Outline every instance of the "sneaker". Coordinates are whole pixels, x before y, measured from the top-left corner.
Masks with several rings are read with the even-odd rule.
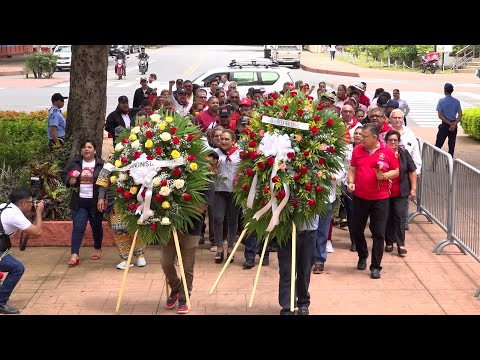
[[[326,247],[327,254],[328,253],[333,253],[334,251],[333,246],[331,240],[327,240]]]
[[[269,258],[265,257],[264,258],[262,262],[262,266],[269,266]]]
[[[170,295],[167,300],[166,307],[168,309],[172,309],[176,304],[178,300],[178,291],[174,292],[172,289],[172,291],[170,294]]]
[[[177,312],[179,314],[187,314],[189,311],[188,304],[187,306],[186,300],[183,300],[183,299],[179,301]]]
[[[217,246],[213,245],[212,247],[211,245],[210,252],[217,252]]]
[[[250,269],[254,267],[255,265],[254,259],[246,259],[246,260],[243,265],[243,269]]]
[[[20,312],[20,310],[12,307],[6,303],[4,304],[0,304],[0,313],[7,314],[19,314]]]
[[[144,267],[146,265],[146,261],[144,257],[141,257],[137,258],[136,266],[137,265],[139,267]]]
[[[125,261],[123,261],[117,265],[117,269],[119,269],[124,270],[126,267],[127,262]],[[131,267],[135,266],[131,263],[130,266]]]

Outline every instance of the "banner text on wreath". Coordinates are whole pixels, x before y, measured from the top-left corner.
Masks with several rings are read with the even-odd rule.
[[[309,125],[308,123],[292,121],[288,120],[271,117],[267,116],[263,116],[262,119],[262,123],[265,123],[280,126],[294,128],[304,130],[309,130]]]

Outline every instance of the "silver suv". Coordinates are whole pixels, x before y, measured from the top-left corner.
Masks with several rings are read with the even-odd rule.
[[[282,91],[284,82],[293,82],[288,69],[280,67],[277,62],[261,58],[255,59],[232,60],[229,66],[211,69],[196,78],[191,82],[205,88],[209,87],[211,81],[216,77],[220,77],[226,73],[229,81],[235,81],[237,84],[237,89],[242,98],[247,94],[249,88],[259,88],[263,91],[271,92],[276,91]]]

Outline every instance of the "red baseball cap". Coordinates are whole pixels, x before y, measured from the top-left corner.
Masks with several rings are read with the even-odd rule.
[[[239,106],[245,105],[247,106],[251,106],[252,104],[251,99],[247,98],[244,98],[244,100],[243,98],[239,104]]]

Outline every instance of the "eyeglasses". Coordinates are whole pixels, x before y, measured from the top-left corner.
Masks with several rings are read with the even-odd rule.
[[[394,143],[396,143],[400,141],[397,139],[387,139],[387,142]]]

